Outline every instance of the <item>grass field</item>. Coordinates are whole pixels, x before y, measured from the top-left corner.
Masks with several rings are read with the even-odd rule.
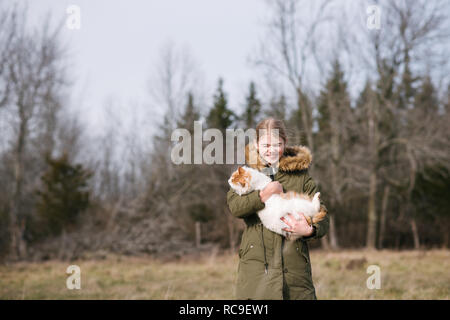
[[[102,260],[85,260],[69,262],[55,261],[48,261],[40,263],[18,263],[7,265],[0,265],[0,299],[233,299],[233,292],[238,260],[237,254],[212,254],[196,257],[186,257],[176,262],[165,262],[147,257],[134,257],[108,256]],[[312,271],[318,299],[449,299],[450,283],[450,250],[414,251],[346,251],[335,252],[311,251]],[[66,289],[67,267],[72,264],[78,265],[81,269],[81,290]],[[366,283],[368,276],[366,270],[368,265],[379,265],[381,272],[381,288],[373,290],[367,288]]]

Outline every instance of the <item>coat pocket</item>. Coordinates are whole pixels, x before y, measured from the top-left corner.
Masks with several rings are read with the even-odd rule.
[[[242,259],[245,257],[249,250],[253,248],[253,244],[252,244],[249,242],[246,243],[242,245],[240,250],[239,251],[239,258]]]
[[[309,275],[312,276],[310,259],[307,253],[305,252],[304,247],[306,244],[301,241],[302,240],[297,240],[296,247],[297,254],[298,254],[301,259],[303,259],[306,264],[306,270]]]
[[[241,259],[245,259],[248,255],[250,251],[254,251],[254,249],[255,245],[252,243],[250,241],[242,251],[240,257]]]
[[[242,236],[241,242],[238,253],[240,259],[241,259],[244,253],[247,249],[248,242],[247,239],[247,234],[246,236],[247,230],[245,230]]]
[[[242,261],[248,262],[252,261],[256,261],[264,263],[264,259],[263,248],[261,243],[262,239],[261,238],[261,234],[256,227],[249,227],[245,232],[242,242],[239,256]]]
[[[246,230],[245,230],[243,234],[241,243],[239,251],[239,258],[242,259],[246,256],[248,252],[254,248],[254,242],[252,239],[251,234],[248,233],[252,232],[248,229]]]

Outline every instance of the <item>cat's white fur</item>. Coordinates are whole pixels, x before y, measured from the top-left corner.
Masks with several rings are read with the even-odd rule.
[[[288,199],[284,199],[278,194],[273,194],[265,203],[265,208],[257,212],[263,225],[268,229],[284,236],[288,234],[281,229],[288,227],[280,218],[288,216],[286,215],[291,212],[295,219],[299,220],[300,216],[299,213],[302,213],[306,216],[310,216],[311,218],[319,212],[320,208],[320,192],[317,192],[311,201],[299,198]],[[272,181],[268,176],[252,168],[244,166],[242,167],[245,171],[250,173],[251,177],[244,187],[239,184],[233,183],[231,176],[228,182],[232,189],[239,195],[243,195],[255,190],[262,190]]]

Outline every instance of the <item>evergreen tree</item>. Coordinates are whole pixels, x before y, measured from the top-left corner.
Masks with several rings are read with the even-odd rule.
[[[48,232],[54,235],[58,234],[67,227],[75,223],[77,218],[83,210],[89,206],[89,199],[90,193],[88,189],[88,181],[92,174],[80,165],[73,165],[70,162],[66,153],[59,158],[53,159],[48,155],[46,157],[46,162],[48,166],[48,170],[43,174],[41,178],[43,186],[42,190],[36,190],[37,200],[36,209],[43,227],[46,227]]]
[[[380,103],[384,103],[384,101],[388,100],[393,100],[395,95],[395,84],[394,80],[396,76],[396,72],[394,67],[389,64],[386,60],[382,60],[378,69],[379,75],[378,81],[376,83],[376,92],[378,92],[378,96]]]
[[[285,121],[286,119],[287,105],[285,96],[283,94],[278,97],[274,98],[271,99],[270,104],[270,109],[265,112],[266,117],[273,117],[273,118]]]
[[[318,114],[317,118],[319,143],[328,141],[333,134],[331,126],[333,121],[337,125],[336,121],[342,123],[349,120],[346,116],[351,112],[350,103],[350,98],[347,89],[347,84],[344,78],[344,73],[337,59],[334,63],[331,75],[320,94],[317,108]]]
[[[337,233],[334,224],[334,217],[339,217],[343,218],[345,212],[339,212],[344,206],[342,194],[346,187],[345,178],[348,173],[345,160],[350,153],[352,147],[348,123],[352,123],[354,117],[350,102],[350,98],[347,89],[347,84],[344,77],[344,73],[337,59],[333,64],[332,72],[319,96],[317,108],[318,113],[317,120],[318,132],[316,133],[315,144],[316,148],[321,154],[317,162],[318,166],[329,181],[323,188],[324,194],[328,194],[332,200],[329,203],[330,209],[337,215],[330,215],[330,228],[329,233],[330,245],[333,249],[338,247]]]
[[[298,89],[297,102],[297,109],[293,110],[293,111],[287,121],[287,127],[290,128],[293,135],[292,140],[292,144],[304,144],[311,148],[311,146],[307,144],[308,140],[308,136],[304,126],[302,113],[306,112],[308,113],[307,118],[309,123],[313,122],[312,121],[312,114],[310,114],[309,110],[312,110],[312,103],[310,99],[306,93]]]
[[[194,121],[198,121],[200,117],[200,113],[198,112],[197,108],[194,103],[194,99],[193,95],[190,91],[188,94],[188,100],[185,109],[177,123],[178,128],[184,128],[188,130],[192,135],[194,131]]]
[[[246,107],[244,112],[241,118],[243,119],[245,124],[245,128],[254,128],[259,120],[259,117],[261,109],[261,103],[257,97],[256,96],[256,91],[255,84],[251,81],[249,88],[249,93],[246,99]]]
[[[373,85],[370,79],[367,79],[364,87],[359,96],[356,100],[354,112],[355,116],[355,125],[351,129],[351,143],[363,143],[367,139],[365,135],[361,133],[361,128],[366,127],[365,122],[367,122],[367,105],[370,103],[375,103],[376,97],[376,93],[373,88]]]
[[[443,109],[444,113],[448,115],[450,111],[450,83],[447,87],[446,96],[446,101],[444,101],[443,105]]]
[[[195,145],[194,136],[194,122],[200,120],[200,114],[196,106],[195,106],[193,94],[189,91],[187,99],[187,103],[183,112],[182,113],[180,118],[177,122],[178,128],[182,128],[188,130],[191,136],[191,164],[194,160]],[[194,179],[196,170],[196,166],[179,166],[178,169],[179,172],[187,173],[191,173],[193,179]],[[178,172],[178,176],[180,175]]]
[[[223,80],[220,78],[218,82],[218,87],[216,92],[214,96],[214,104],[207,117],[206,121],[209,128],[216,128],[222,131],[230,127],[236,118],[236,116],[233,111],[228,108],[227,104],[228,104],[227,100],[226,95],[223,90]]]
[[[159,170],[159,174],[162,175],[164,174],[166,177],[170,177],[172,172],[171,149],[173,144],[171,140],[171,136],[174,128],[172,128],[170,117],[167,112],[164,116],[162,123],[159,124],[156,134],[154,134],[152,156],[151,154],[152,161]],[[160,171],[164,169],[164,173]]]
[[[428,233],[427,239],[432,236],[440,235],[440,241],[444,247],[448,248],[450,245],[450,239],[448,231],[450,227],[449,211],[450,209],[450,170],[442,165],[437,165],[433,166],[427,166],[416,174],[416,183],[412,195],[412,201],[415,208],[416,215],[415,216],[425,222],[424,225],[429,225],[433,222],[436,222],[432,228],[427,228],[423,231]]]
[[[426,114],[437,114],[439,107],[439,102],[437,96],[436,91],[430,77],[426,76],[423,80],[421,85],[415,97],[414,102],[414,107],[420,110]]]
[[[369,80],[371,79],[367,79],[364,87],[356,101],[356,109],[359,110],[363,108],[369,101],[373,93],[372,82]]]

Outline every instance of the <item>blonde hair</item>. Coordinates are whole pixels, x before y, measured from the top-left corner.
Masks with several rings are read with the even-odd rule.
[[[273,118],[268,118],[259,122],[256,127],[256,142],[258,142],[260,137],[261,132],[268,132],[271,130],[278,130],[278,134],[280,138],[282,138],[286,145],[287,139],[286,129],[283,121]]]

